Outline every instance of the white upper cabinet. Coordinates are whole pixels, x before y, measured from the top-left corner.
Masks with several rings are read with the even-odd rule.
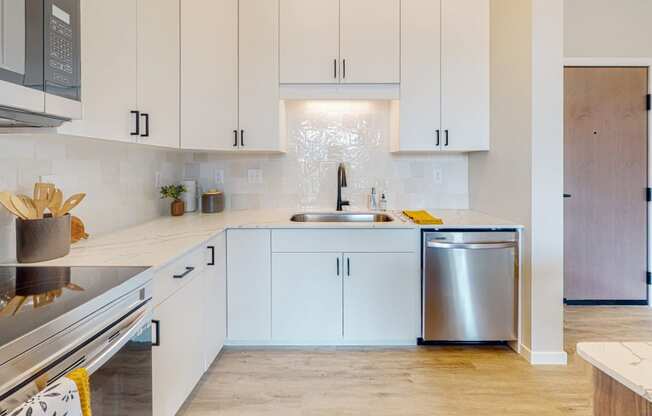
[[[239,146],[241,150],[264,151],[283,151],[279,130],[279,110],[280,106],[279,87],[278,43],[278,0],[239,0]]]
[[[401,83],[399,136],[392,140],[391,151],[451,151],[460,152],[489,150],[490,55],[490,0],[402,0],[401,49]]]
[[[490,104],[490,5],[489,0],[442,0],[442,129],[444,133],[443,149],[454,151],[489,150]]]
[[[180,77],[180,35],[179,0],[138,0],[138,45],[139,49],[138,72],[138,105],[140,113],[140,129],[139,142],[164,147],[179,148],[180,119],[179,115],[180,95],[179,91]]]
[[[281,0],[280,7],[280,83],[309,84],[335,84],[339,82],[339,0]]]
[[[441,50],[440,46],[441,34],[441,0],[403,0],[401,15],[401,72],[402,76],[400,102],[400,151],[419,151],[425,149],[435,149],[441,142]]]
[[[280,62],[281,74],[280,79],[282,84],[396,84],[400,82],[400,0],[280,0]]]
[[[181,147],[185,149],[216,150],[234,150],[235,138],[234,132],[238,127],[237,103],[238,99],[238,0],[181,0]]]
[[[100,0],[87,0],[81,2],[82,23],[82,120],[66,123],[59,128],[59,133],[103,139],[122,141],[134,141],[134,118],[129,111],[137,109],[137,84],[138,50],[137,42],[138,32],[137,3],[132,0],[113,0],[109,2]],[[114,25],[120,21],[119,31]]]
[[[365,84],[400,83],[400,0],[341,0],[341,11],[340,51],[342,63],[342,70],[341,79],[343,83]]]

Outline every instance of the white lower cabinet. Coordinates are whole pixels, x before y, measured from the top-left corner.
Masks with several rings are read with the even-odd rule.
[[[315,342],[339,339],[342,335],[342,304],[341,257],[340,253],[275,253],[272,257],[272,333],[275,341],[292,343]]]
[[[154,341],[160,344],[153,348],[153,407],[155,416],[174,416],[203,374],[204,370],[203,347],[204,347],[202,302],[204,290],[204,279],[200,273],[195,276],[187,276],[193,279],[154,309],[153,317],[155,324],[159,326],[157,330],[159,337]]]
[[[345,339],[355,343],[382,341],[392,343],[408,340],[415,341],[419,333],[419,310],[420,300],[419,257],[413,253],[344,253],[344,261],[346,270],[343,280],[343,334]]]
[[[205,370],[209,367],[217,357],[223,348],[226,336],[226,235],[223,233],[209,241],[207,246],[209,258],[207,263],[207,267],[203,273],[204,283],[203,297],[204,301],[203,318],[204,326],[203,330],[205,347],[204,350]]]

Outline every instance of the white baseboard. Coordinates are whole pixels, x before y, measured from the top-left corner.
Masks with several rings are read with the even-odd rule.
[[[255,340],[226,340],[224,345],[234,347],[287,347],[291,348],[312,347],[318,348],[322,347],[326,348],[333,347],[417,347],[416,338],[408,340],[397,340],[369,341],[363,340],[359,341],[355,340],[337,341],[330,340],[316,341],[303,341]]]
[[[567,365],[568,357],[566,351],[554,352],[537,352],[530,350],[527,346],[520,344],[520,353],[530,364],[535,365],[559,365],[563,366]]]

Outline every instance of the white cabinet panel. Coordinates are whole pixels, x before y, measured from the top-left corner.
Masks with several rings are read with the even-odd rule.
[[[443,149],[454,151],[479,150],[489,150],[490,63],[490,0],[442,0],[442,129],[444,133]]]
[[[154,320],[159,322],[160,345],[153,347],[153,398],[154,414],[158,416],[174,416],[201,377],[204,371],[203,349],[202,300],[204,285],[204,281],[201,275],[195,278],[171,297],[154,309]]]
[[[341,29],[340,42],[342,65],[342,83],[400,83],[400,0],[341,0]]]
[[[352,341],[387,341],[391,342],[415,341],[418,336],[419,308],[419,257],[417,253],[344,253],[345,266],[344,285],[344,339]]]
[[[233,131],[238,129],[237,105],[238,99],[238,0],[181,0],[181,148],[186,149],[211,150],[231,150],[235,148]]]
[[[342,336],[342,266],[341,253],[285,253],[272,255],[272,336],[274,341],[304,343],[340,340]]]
[[[226,236],[224,232],[207,243],[208,255],[207,267],[204,272],[204,306],[203,310],[204,316],[204,330],[203,328],[204,337],[205,369],[208,369],[223,348],[226,336]]]
[[[270,230],[228,230],[227,235],[227,295],[228,313],[227,336],[230,341],[261,341],[270,340],[271,336],[271,263]]]
[[[441,0],[403,0],[401,7],[401,87],[400,110],[400,147],[392,150],[411,151],[433,151],[442,143],[441,120],[441,4]]]
[[[279,135],[279,76],[278,53],[278,0],[239,0],[239,108],[240,148],[247,150],[266,151],[282,151]]]
[[[139,51],[138,70],[138,109],[149,116],[149,123],[144,116],[141,121],[141,135],[137,140],[142,143],[165,147],[179,148],[180,119],[179,112],[180,57],[179,0],[138,0],[138,47]],[[119,24],[110,33],[120,29]]]
[[[134,141],[130,134],[133,130],[134,120],[129,111],[137,109],[138,47],[136,40],[138,36],[138,24],[137,3],[132,0],[89,0],[81,2],[82,24],[82,120],[66,123],[59,129],[59,133],[88,137],[121,141]],[[119,27],[115,28],[118,21]]]
[[[339,0],[280,0],[280,83],[330,84],[339,82]]]

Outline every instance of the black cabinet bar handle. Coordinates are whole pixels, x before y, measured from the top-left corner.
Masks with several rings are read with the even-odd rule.
[[[182,279],[195,270],[195,268],[193,267],[186,267],[186,271],[183,273],[179,275],[174,275],[173,278],[178,279]]]
[[[145,130],[144,134],[141,135],[141,137],[149,137],[149,126],[150,118],[148,113],[142,113],[141,116],[142,117],[145,119]]]
[[[208,246],[207,248],[210,250],[211,254],[211,261],[206,265],[210,266],[214,266],[215,264],[215,247],[213,246]]]
[[[333,62],[334,78],[335,79],[337,79],[337,59],[334,59]]]
[[[155,328],[155,340],[152,344],[152,346],[160,346],[161,344],[160,339],[161,341],[160,334],[160,321],[158,320],[151,320],[153,326],[154,324]]]
[[[563,197],[566,198],[570,198],[573,196],[570,194],[565,194],[567,193],[563,194]]]
[[[237,147],[238,145],[238,134],[237,130],[233,130],[234,136],[234,142],[233,147]]]
[[[449,130],[445,130],[445,141],[444,146],[448,146],[449,144]]]
[[[340,260],[338,256],[337,261],[337,276],[340,276]]]
[[[244,141],[244,130],[241,130],[240,133],[240,143],[243,148],[245,146]]]
[[[439,147],[440,145],[440,136],[441,134],[439,129],[437,129],[436,132],[436,146]]]
[[[350,262],[350,258],[347,258],[347,276],[349,276],[350,278],[351,273]]]
[[[346,59],[343,59],[343,63],[342,78],[345,79],[346,77]]]
[[[136,130],[131,132],[130,135],[133,136],[139,136],[140,134],[140,112],[133,109],[130,113],[135,116],[135,128]]]

